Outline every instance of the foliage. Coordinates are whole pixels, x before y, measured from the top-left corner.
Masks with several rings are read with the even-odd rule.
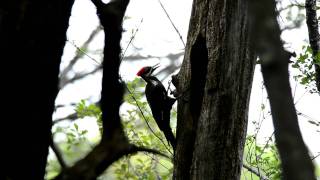
[[[298,74],[293,76],[295,80],[299,82],[302,85],[309,89],[310,93],[316,93],[317,91],[316,85],[315,82],[315,77],[314,64],[316,64],[320,65],[320,53],[319,53],[313,57],[312,52],[312,50],[310,46],[303,46],[302,49],[302,53],[299,54],[292,65],[292,69],[293,68],[298,70]]]
[[[251,167],[257,169],[259,173],[269,178],[269,179],[276,180],[281,178],[280,163],[279,156],[275,145],[272,141],[270,144],[271,137],[264,145],[258,145],[256,141],[256,136],[247,136],[245,149],[244,162],[245,163]],[[258,179],[259,178],[255,175],[248,172],[244,175],[247,176],[253,176]]]
[[[99,129],[101,135],[102,133],[102,126],[101,111],[99,107],[97,105],[93,104],[86,105],[86,104],[85,100],[81,100],[80,103],[78,103],[75,110],[79,118],[92,117],[96,119]]]
[[[136,79],[127,83],[127,92],[124,97],[125,102],[121,108],[121,116],[124,129],[130,142],[137,145],[155,149],[171,156],[172,150],[162,133],[160,132],[153,119],[143,93],[144,84],[140,79]],[[71,165],[82,157],[91,150],[94,145],[98,143],[102,132],[101,121],[101,111],[97,104],[91,104],[82,99],[76,106],[75,111],[80,119],[89,117],[93,120],[92,123],[96,123],[100,130],[97,134],[97,137],[93,139],[88,139],[88,130],[77,121],[70,123],[68,127],[58,126],[54,129],[54,135],[64,135],[58,142],[59,148],[63,151],[63,156],[68,165]],[[110,179],[169,179],[172,177],[173,165],[171,161],[165,158],[150,154],[141,152],[136,155],[127,156],[122,158],[105,171],[99,178],[101,180]],[[258,169],[260,173],[271,179],[280,179],[280,163],[274,142],[270,142],[271,138],[264,145],[259,145],[256,141],[256,137],[252,135],[247,137],[245,146],[244,163],[253,168]],[[53,158],[49,158],[47,169],[47,179],[51,179],[59,173],[60,169],[59,163]],[[243,177],[251,177],[251,179],[259,179],[257,176],[244,169]],[[176,111],[172,110],[172,119],[176,119]],[[263,104],[262,110],[265,108]]]
[[[152,117],[151,112],[144,97],[143,98],[144,93],[142,92],[144,85],[140,79],[136,79],[127,83],[127,92],[124,97],[125,103],[121,108],[121,116],[124,129],[130,142],[137,145],[155,149],[172,156],[172,150],[161,131],[158,128]],[[81,124],[77,121],[70,123],[68,127],[59,126],[59,123],[54,129],[53,134],[62,136],[58,142],[59,147],[62,151],[63,156],[69,166],[83,157],[99,141],[102,130],[101,111],[97,104],[89,104],[85,100],[81,100],[76,106],[75,111],[79,119],[88,118],[88,117],[95,120],[91,123],[96,123],[100,131],[95,139],[89,139],[87,136],[88,130],[81,128]],[[115,177],[118,179],[169,179],[172,174],[173,166],[171,161],[165,158],[146,153],[139,153],[136,155],[128,156],[123,158],[112,165],[99,179],[108,179],[111,177]],[[47,174],[46,178],[50,179],[59,173],[60,169],[55,158],[49,158],[47,169]],[[172,119],[175,119],[176,112],[172,112]]]
[[[56,159],[51,159],[49,158],[47,162],[46,171],[46,175],[45,179],[52,179],[56,176],[58,175],[61,170],[61,169],[60,165]]]

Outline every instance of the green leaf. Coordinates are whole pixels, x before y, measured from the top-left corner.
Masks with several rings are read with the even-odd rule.
[[[309,80],[308,81],[308,77],[304,77],[302,78],[300,83],[303,85],[307,84]]]
[[[84,135],[88,133],[88,131],[86,130],[82,130],[81,133],[81,135]]]
[[[305,63],[305,61],[308,57],[308,54],[304,54],[303,56],[301,53],[298,59],[298,62],[301,63]]]
[[[74,126],[77,131],[79,130],[79,128],[77,124],[75,123],[74,122]]]
[[[312,48],[309,46],[307,46],[306,52],[310,54],[314,53],[313,52]]]
[[[299,64],[297,63],[295,63],[291,65],[293,66],[291,67],[295,68],[299,68]]]

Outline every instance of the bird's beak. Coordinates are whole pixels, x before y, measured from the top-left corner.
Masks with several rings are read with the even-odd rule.
[[[151,73],[149,74],[151,74],[160,66],[159,63],[153,66],[152,67]]]
[[[160,67],[159,63],[153,66],[152,67],[152,71],[153,71],[159,67]]]

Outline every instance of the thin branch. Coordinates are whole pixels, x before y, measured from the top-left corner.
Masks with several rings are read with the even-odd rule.
[[[298,115],[303,117],[307,119],[309,123],[314,124],[312,125],[320,126],[320,121],[309,116],[297,110],[296,111]]]
[[[98,65],[102,64],[95,59],[89,55],[88,54],[87,52],[86,52],[81,48],[76,45],[74,41],[66,40],[71,44],[79,51],[84,55],[86,56],[93,61]]]
[[[282,7],[278,9],[278,12],[281,12],[285,10],[289,9],[293,7],[297,7],[301,9],[306,7],[303,5],[305,4],[297,3],[294,3],[290,4],[288,6]]]
[[[59,149],[55,143],[53,139],[53,137],[52,135],[50,142],[50,146],[53,151],[55,154],[58,161],[60,165],[62,170],[66,169],[67,167],[66,163],[65,162]]]
[[[159,3],[161,7],[165,13],[171,24],[175,30],[179,37],[185,49],[186,45],[181,34],[173,22],[171,18],[166,10],[164,6],[160,0],[158,0]]]
[[[314,160],[320,156],[320,153],[318,153],[318,154],[312,157],[311,160]]]
[[[81,48],[76,45],[73,41],[67,40],[67,42],[68,42],[75,47],[78,51],[75,56],[71,59],[69,63],[60,73],[59,78],[60,76],[59,88],[62,89],[66,83],[63,82],[68,81],[67,76],[68,73],[72,70],[73,66],[77,63],[79,59],[83,57],[84,55],[90,58],[91,59],[95,59],[90,56],[84,51],[81,49],[87,49],[88,47],[88,46],[100,31],[101,30],[101,26],[97,26],[91,33],[87,40],[84,43],[81,47]],[[93,60],[96,62],[99,62],[95,60]]]
[[[243,164],[243,167],[260,178],[262,180],[269,180],[269,178],[262,174],[256,169],[245,164]]]
[[[120,62],[123,60],[128,49],[131,44],[136,36],[137,32],[138,32],[141,25],[143,21],[143,18],[142,18],[139,25],[138,26],[131,37],[128,44],[127,45],[124,51],[121,56]]]
[[[164,153],[160,152],[157,150],[152,149],[144,147],[142,147],[134,146],[132,150],[131,150],[133,153],[138,152],[145,152],[153,154],[162,156],[163,157],[167,158],[171,160],[171,157]]]
[[[158,136],[154,131],[149,124],[149,123],[143,112],[141,107],[139,105],[137,100],[134,96],[134,95],[130,90],[127,85],[125,86],[127,90],[131,96],[132,98],[135,102],[141,114],[147,125],[149,129],[155,137],[157,137],[168,151],[170,153],[173,155],[173,154],[170,149],[170,148],[167,147],[165,141],[164,143],[163,139]]]
[[[68,79],[66,77],[64,81],[60,81],[60,89],[64,88],[67,85],[73,83],[78,80],[82,79],[88,76],[89,75],[95,74],[97,72],[101,70],[102,70],[102,66],[100,66],[102,65],[98,66],[94,69],[92,71],[83,73],[79,73],[75,75],[72,78]]]
[[[76,46],[74,42],[67,40],[69,43],[78,49],[87,49],[88,47],[88,46],[100,31],[101,30],[101,26],[97,26],[91,33],[88,38],[80,48],[77,46]],[[71,70],[73,66],[79,59],[85,55],[85,53],[76,53],[76,54],[70,61],[70,62],[67,67],[62,70],[60,74],[60,78],[61,77],[67,76],[65,75]]]
[[[67,120],[71,120],[72,121],[78,119],[77,113],[76,112],[71,114],[70,114],[64,117],[56,119],[53,121],[53,124],[56,124],[62,121]]]
[[[152,58],[158,58],[158,59],[162,57],[149,55],[145,56],[140,55],[142,54],[138,54],[136,55],[124,56],[123,59],[124,60],[137,61],[144,60]]]
[[[76,103],[71,103],[67,104],[59,104],[55,105],[55,110],[53,111],[57,111],[57,109],[66,107],[67,106],[75,106],[78,104]]]
[[[166,169],[169,170],[169,168],[164,165],[157,159],[156,159],[148,154],[146,153],[144,153],[144,154],[154,160]],[[142,141],[137,133],[132,129],[130,130],[133,132],[134,136],[136,136],[141,144],[142,144]]]

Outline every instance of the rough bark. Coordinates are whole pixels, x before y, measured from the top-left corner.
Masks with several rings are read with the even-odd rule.
[[[320,62],[315,62],[317,61],[315,57],[317,56],[320,51],[320,38],[317,13],[316,10],[317,12],[316,0],[307,0],[305,1],[306,15],[306,19],[309,35],[309,39],[310,45],[312,49],[313,53],[313,57],[315,72],[315,76],[316,86],[319,93],[320,95]]]
[[[283,48],[283,44],[280,37],[281,32],[277,20],[276,5],[275,1],[265,0],[257,2],[253,0],[250,3],[252,15],[252,23],[256,33],[254,37],[256,50],[261,60],[261,65],[263,77],[266,88],[269,98],[275,131],[275,138],[277,147],[280,155],[282,170],[282,179],[289,180],[304,180],[306,179],[315,180],[314,169],[312,162],[308,154],[308,150],[303,141],[300,131],[296,112],[292,96],[289,80],[288,64],[290,59],[290,54]]]
[[[255,62],[255,58],[249,47],[249,39],[247,13],[247,1],[241,0],[226,0],[222,1],[212,0],[194,0],[190,23],[187,44],[184,60],[180,71],[178,75],[173,77],[173,82],[180,94],[178,101],[177,138],[178,143],[175,155],[174,167],[174,178],[186,180],[189,179],[240,179],[243,151],[247,127],[247,120],[248,106]]]
[[[66,32],[73,3],[73,0],[50,0],[46,1],[34,0],[1,0],[0,5],[0,43],[1,65],[1,101],[2,105],[1,110],[1,154],[1,166],[0,179],[26,179],[39,180],[44,178],[47,157],[51,134],[51,129],[52,115],[54,108],[54,103],[58,90],[58,77],[60,61],[66,39]]]

